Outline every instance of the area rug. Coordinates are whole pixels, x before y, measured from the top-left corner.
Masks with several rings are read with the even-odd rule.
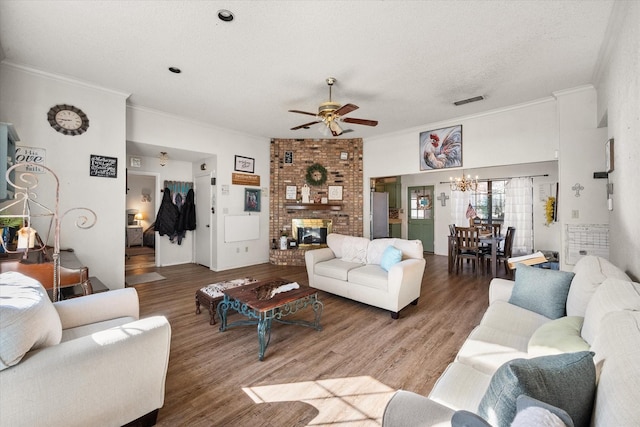
[[[155,272],[150,273],[146,273],[142,274],[130,275],[125,276],[125,283],[130,286],[136,285],[138,284],[152,282],[166,279],[165,277]]]

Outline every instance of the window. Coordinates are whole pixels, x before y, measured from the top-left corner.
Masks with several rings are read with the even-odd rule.
[[[479,182],[477,192],[473,195],[474,205],[478,218],[481,222],[486,224],[503,223],[504,219],[505,197],[505,185],[506,181],[500,180],[488,181]]]

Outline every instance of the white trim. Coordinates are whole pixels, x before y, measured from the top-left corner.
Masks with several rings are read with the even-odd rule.
[[[34,68],[16,64],[3,59],[0,64],[26,73],[43,77],[59,81],[77,86],[109,93],[128,99],[132,94],[100,86],[89,82],[79,80],[70,76],[64,76],[41,70]]]

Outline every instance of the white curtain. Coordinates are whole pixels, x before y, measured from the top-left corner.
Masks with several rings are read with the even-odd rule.
[[[469,227],[469,220],[466,216],[467,211],[469,203],[471,202],[474,209],[473,201],[472,192],[468,191],[463,192],[461,191],[451,191],[451,222],[459,227]]]
[[[505,191],[505,209],[503,230],[510,226],[515,228],[515,233],[512,251],[513,256],[532,253],[533,249],[533,182],[532,178],[513,178],[506,184]]]

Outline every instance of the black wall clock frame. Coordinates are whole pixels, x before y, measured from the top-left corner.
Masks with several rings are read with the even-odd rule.
[[[51,108],[48,113],[47,116],[48,121],[52,128],[65,135],[72,135],[70,136],[80,135],[86,132],[89,126],[89,120],[86,114],[80,109],[74,106],[65,104],[58,104]]]

